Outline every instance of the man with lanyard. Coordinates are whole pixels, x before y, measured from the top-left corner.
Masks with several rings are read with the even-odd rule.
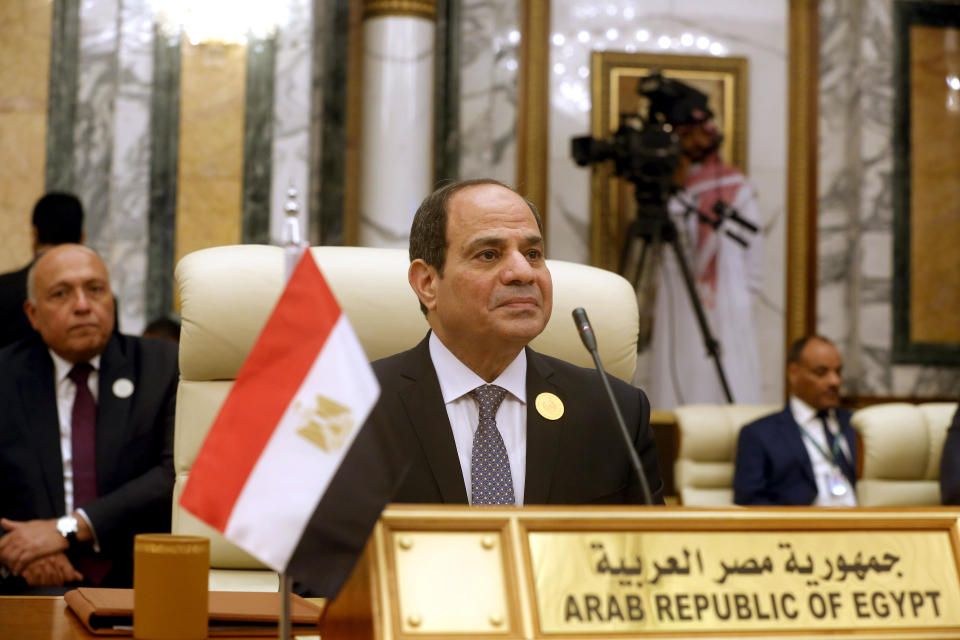
[[[850,412],[838,408],[842,374],[842,358],[836,347],[824,337],[812,336],[796,341],[788,355],[788,379],[791,395],[784,410],[762,418],[744,427],[739,434],[734,481],[734,501],[741,505],[783,505],[856,506],[856,435],[850,424]]]

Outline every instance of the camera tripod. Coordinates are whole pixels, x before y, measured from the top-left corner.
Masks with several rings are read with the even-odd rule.
[[[725,398],[729,404],[734,401],[720,357],[720,344],[711,331],[686,255],[681,245],[679,231],[667,210],[666,198],[649,199],[640,185],[634,182],[637,210],[637,216],[630,226],[621,256],[620,273],[630,281],[644,301],[650,301],[644,305],[645,311],[641,311],[641,331],[648,331],[651,324],[653,293],[656,286],[656,274],[659,269],[663,243],[668,244],[672,249],[680,267],[685,287],[695,312],[698,325],[707,351],[714,363]],[[703,219],[704,215],[687,203],[683,203],[689,213],[694,213]],[[644,338],[637,346],[648,340]]]

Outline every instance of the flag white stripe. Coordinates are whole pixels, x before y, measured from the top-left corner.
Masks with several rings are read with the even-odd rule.
[[[297,391],[249,476],[235,504],[224,533],[226,537],[277,571],[285,569],[306,525],[359,430],[365,421],[379,393],[379,386],[358,340],[345,316],[341,315],[313,365]],[[351,409],[353,428],[344,442],[337,448],[327,452],[297,433],[316,405],[317,393]]]

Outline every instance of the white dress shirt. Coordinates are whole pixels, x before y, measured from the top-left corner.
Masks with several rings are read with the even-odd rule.
[[[72,466],[72,411],[78,387],[68,376],[74,365],[57,354],[53,350],[49,350],[54,366],[54,376],[59,426],[63,473],[65,514],[74,513],[73,471]],[[96,355],[88,362],[93,368],[88,377],[87,384],[95,401],[98,401],[100,356]],[[79,515],[85,520],[93,535],[94,550],[99,551],[96,534],[92,524],[83,509],[76,509]]]
[[[439,381],[441,392],[454,437],[468,499],[472,503],[471,480],[471,460],[474,434],[479,423],[479,408],[476,401],[468,394],[474,389],[487,383],[452,354],[432,331],[429,340],[430,355]],[[525,483],[526,439],[526,360],[524,349],[492,383],[508,391],[496,414],[497,427],[503,440],[509,460],[516,504],[522,507]]]
[[[802,439],[811,461],[818,491],[813,506],[857,506],[857,499],[853,488],[843,474],[824,453],[830,451],[823,429],[823,425],[814,408],[795,396],[791,396],[789,404],[792,415],[802,431]],[[851,464],[855,465],[846,437],[841,433],[835,410],[828,410],[827,425],[837,440],[843,454]],[[831,477],[833,482],[840,482],[847,487],[847,491],[838,497],[830,492]]]

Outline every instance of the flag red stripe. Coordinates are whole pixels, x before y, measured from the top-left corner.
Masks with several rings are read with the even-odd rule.
[[[287,286],[243,366],[191,469],[190,478],[181,500],[182,506],[222,532],[248,476],[314,362],[341,314],[338,304],[308,250],[298,264]],[[303,340],[291,341],[290,335],[305,336]]]

